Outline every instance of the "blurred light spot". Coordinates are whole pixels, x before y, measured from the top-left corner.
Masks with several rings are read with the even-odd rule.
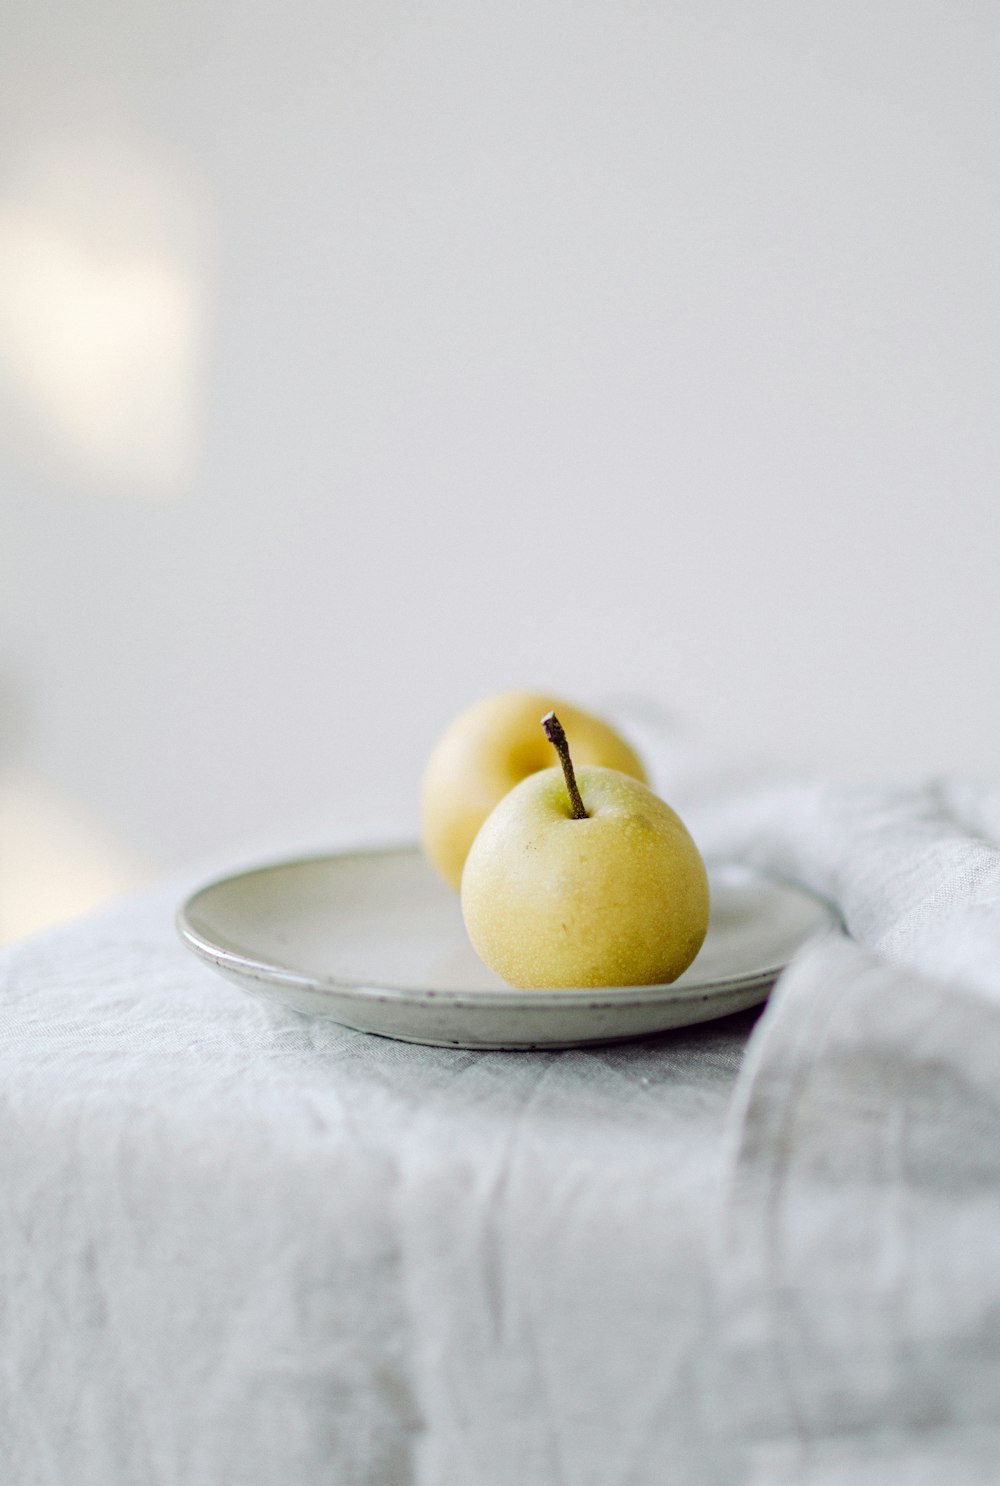
[[[47,927],[79,916],[144,883],[150,873],[88,813],[56,792],[32,772],[18,768],[0,778],[0,943],[7,943]]]
[[[150,495],[173,494],[185,488],[191,478],[199,420],[205,332],[206,268],[204,213],[197,209],[194,195],[176,176],[117,147],[82,151],[76,147],[30,160],[0,194],[0,371],[19,407],[21,432],[34,437],[35,453],[57,454],[73,475],[92,485]]]

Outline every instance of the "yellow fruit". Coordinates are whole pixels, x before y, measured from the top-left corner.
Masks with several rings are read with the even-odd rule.
[[[564,773],[556,766],[525,779],[503,797],[477,835],[466,862],[461,885],[462,910],[471,941],[484,962],[511,985],[528,988],[626,985],[671,982],[693,961],[705,937],[709,916],[709,889],[704,863],[689,833],[674,811],[641,782],[604,767],[581,767],[575,772],[587,818],[573,818]]]
[[[455,719],[436,744],[427,763],[421,787],[422,842],[427,857],[451,885],[458,889],[465,860],[476,834],[496,804],[522,779],[551,765],[553,752],[540,726],[540,717],[554,706],[572,740],[574,755],[578,763],[603,765],[645,781],[646,774],[640,758],[607,722],[581,709],[543,694],[508,692],[486,697]]]

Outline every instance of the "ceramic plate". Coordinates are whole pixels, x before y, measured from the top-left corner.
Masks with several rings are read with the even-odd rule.
[[[415,848],[403,848],[327,856],[266,866],[207,885],[187,901],[177,915],[182,940],[207,963],[248,990],[307,1014],[325,1016],[354,1029],[419,1043],[470,1048],[562,1047],[630,1038],[724,1016],[760,1002],[797,948],[836,922],[831,909],[799,887],[764,877],[741,865],[710,865],[712,916],[706,941],[694,964],[673,984],[592,989],[513,990],[481,964],[466,936],[457,896],[437,879]]]

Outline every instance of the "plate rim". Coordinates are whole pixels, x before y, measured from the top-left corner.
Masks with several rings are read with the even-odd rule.
[[[189,916],[197,900],[221,888],[275,871],[302,868],[347,858],[422,854],[414,841],[398,841],[276,859],[211,879],[189,894],[176,909],[174,924],[180,939],[195,955],[221,972],[301,990],[332,993],[348,998],[418,1006],[432,1001],[436,1006],[462,1008],[487,1005],[498,1010],[541,1011],[573,1007],[591,1010],[640,1006],[668,997],[678,1001],[702,1002],[772,986],[790,961],[740,976],[689,986],[672,982],[625,986],[518,988],[507,986],[455,989],[406,987],[367,983],[363,980],[304,974],[213,943],[196,930]],[[738,870],[762,881],[789,889],[815,903],[827,915],[827,924],[817,924],[816,935],[843,925],[835,906],[808,886],[734,857],[706,857],[707,870]]]

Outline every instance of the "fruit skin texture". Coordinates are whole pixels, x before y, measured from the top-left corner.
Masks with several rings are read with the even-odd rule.
[[[478,833],[466,861],[461,888],[463,917],[473,946],[487,965],[512,986],[527,988],[639,985],[673,981],[692,962],[704,941],[709,919],[709,886],[703,861],[686,827],[674,811],[642,783],[610,769],[583,766],[575,772],[589,818],[573,819],[562,771],[554,767],[525,779],[502,799]]]
[[[506,692],[484,698],[455,719],[440,737],[427,762],[421,788],[422,840],[425,854],[441,874],[457,891],[467,854],[480,827],[498,802],[522,779],[554,764],[553,750],[540,725],[541,716],[555,708],[571,740],[575,763],[603,765],[644,781],[647,776],[640,758],[609,724],[582,709],[540,693]]]

